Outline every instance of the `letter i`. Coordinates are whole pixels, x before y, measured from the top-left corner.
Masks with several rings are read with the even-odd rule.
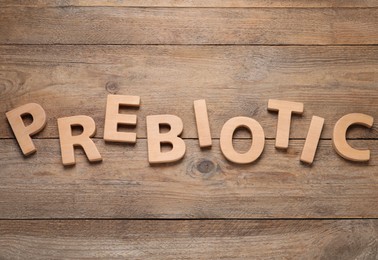
[[[315,156],[319,141],[323,127],[324,123],[324,118],[313,116],[310,125],[306,139],[304,147],[302,151],[301,157],[300,160],[305,163],[312,164]]]

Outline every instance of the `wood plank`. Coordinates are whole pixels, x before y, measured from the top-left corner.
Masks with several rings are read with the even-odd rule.
[[[146,140],[138,140],[135,146],[122,144],[104,144],[103,140],[94,140],[103,158],[103,162],[98,164],[89,164],[79,148],[77,152],[77,166],[64,168],[61,163],[59,141],[54,139],[45,139],[35,140],[38,153],[25,160],[21,154],[15,140],[0,140],[1,175],[0,192],[0,218],[14,219],[31,218],[351,218],[378,218],[378,210],[376,206],[378,198],[378,140],[352,140],[351,144],[358,148],[370,148],[372,157],[369,163],[355,163],[346,161],[337,155],[329,140],[321,140],[313,168],[300,163],[299,159],[305,140],[292,140],[286,153],[274,148],[274,140],[268,140],[261,158],[254,163],[242,166],[230,163],[222,156],[219,147],[219,141],[214,141],[212,149],[200,150],[197,140],[185,140],[187,147],[186,155],[181,162],[150,167],[148,163]],[[250,140],[238,140],[234,142],[238,150],[244,151],[250,146]]]
[[[289,8],[235,8],[227,9],[197,8],[128,8],[106,7],[61,7],[41,8],[19,7],[2,7],[0,11],[0,44],[275,44],[317,44],[321,45],[356,44],[378,44],[378,8],[360,8],[356,9],[346,8],[339,9],[327,8],[310,9],[302,8],[293,9]]]
[[[67,0],[63,1],[59,0],[38,0],[34,1],[12,0],[0,0],[0,5],[4,7],[14,6],[21,7],[29,6],[30,7],[53,7],[58,6],[62,7],[83,6],[101,6],[124,7],[219,7],[233,8],[258,7],[303,7],[307,8],[320,7],[378,7],[378,2],[375,0],[319,0],[315,1],[301,0],[157,0],[128,0],[124,1],[114,0]]]
[[[126,94],[141,96],[142,103],[139,110],[128,111],[138,115],[138,125],[136,129],[138,138],[146,138],[145,116],[153,114],[174,114],[180,116],[184,123],[183,138],[198,138],[194,116],[193,101],[204,98],[207,102],[213,139],[218,138],[223,124],[233,116],[249,116],[259,121],[263,127],[267,138],[275,138],[277,114],[267,112],[268,98],[281,99],[299,102],[303,102],[305,107],[303,116],[294,116],[292,121],[291,138],[305,138],[313,115],[325,117],[325,125],[322,138],[331,139],[334,124],[345,114],[356,112],[369,114],[378,120],[378,46],[358,47],[354,46],[165,46],[0,46],[0,138],[12,138],[13,134],[5,118],[4,112],[26,103],[37,102],[45,108],[48,116],[47,128],[36,138],[58,138],[56,118],[81,114],[92,116],[97,124],[97,137],[103,137],[106,96],[110,93]],[[376,123],[370,131],[360,126],[350,130],[349,138],[378,138],[378,129]],[[241,132],[236,137],[250,137]]]
[[[117,220],[103,221],[99,220],[83,221],[71,221],[50,220],[46,221],[0,221],[0,258],[5,259],[99,259],[119,259],[123,258],[144,259],[242,259],[377,259],[377,240],[378,220],[311,220],[307,221],[299,220],[279,220],[267,221],[249,220],[157,221],[135,221]]]

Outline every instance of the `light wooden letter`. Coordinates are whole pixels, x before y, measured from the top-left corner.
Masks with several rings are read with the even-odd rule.
[[[199,139],[199,143],[200,147],[210,147],[212,144],[211,134],[210,129],[208,116],[206,102],[205,100],[197,100],[195,101],[194,102],[194,108],[197,127],[197,130]]]
[[[346,135],[348,127],[355,124],[361,125],[370,128],[373,126],[374,119],[370,116],[365,114],[357,113],[352,113],[346,115],[339,119],[335,125],[333,132],[333,145],[337,153],[342,157],[348,160],[355,161],[366,161],[370,160],[370,150],[358,150],[351,147],[348,143],[346,139]]]
[[[119,114],[119,109],[120,105],[134,107],[139,107],[140,103],[140,96],[116,95],[108,95],[107,99],[106,114],[105,118],[104,135],[104,140],[112,142],[119,142],[136,143],[136,133],[124,132],[118,132],[117,128],[119,124],[128,125],[137,125],[137,116],[128,114]]]
[[[63,165],[73,165],[77,162],[75,161],[74,148],[76,146],[81,146],[86,154],[90,162],[102,161],[102,158],[96,147],[95,143],[89,138],[94,136],[96,131],[95,123],[93,119],[88,116],[81,115],[75,116],[62,118],[58,118],[58,126],[60,142],[62,159]],[[72,135],[72,126],[82,126],[83,132],[79,135]]]
[[[265,142],[265,137],[263,129],[259,123],[255,120],[251,118],[247,117],[234,117],[227,121],[224,125],[221,131],[220,142],[221,151],[226,158],[231,161],[235,163],[241,164],[245,164],[250,163],[256,160],[260,156],[263,151]],[[240,127],[245,127],[249,129],[252,135],[253,140],[250,149],[245,153],[240,153],[235,150],[232,143],[234,131]]]
[[[293,102],[280,100],[276,100],[270,99],[268,102],[268,111],[278,111],[278,119],[276,137],[276,142],[275,147],[277,148],[284,149],[288,148],[290,131],[291,119],[291,113],[301,114],[303,113],[304,107],[303,103]]]
[[[309,164],[312,164],[315,156],[319,141],[323,127],[324,123],[324,118],[313,116],[311,122],[306,139],[305,144],[303,148],[300,160]]]
[[[163,163],[172,162],[176,161],[180,159],[184,156],[186,148],[185,143],[179,136],[183,130],[183,124],[182,120],[178,117],[173,115],[153,115],[146,117],[147,128],[148,148],[148,156],[150,164],[159,163]],[[167,143],[172,145],[172,149],[170,151],[164,152],[161,151],[161,143]],[[170,128],[169,132],[164,133],[160,133],[160,125],[168,125]]]
[[[41,131],[45,126],[47,121],[45,112],[43,108],[39,104],[33,103],[29,103],[14,109],[8,112],[6,112],[6,116],[21,149],[23,154],[27,156],[37,151],[32,140],[30,136],[35,134]],[[23,121],[22,116],[27,114],[31,115],[33,119],[32,123],[26,127]]]

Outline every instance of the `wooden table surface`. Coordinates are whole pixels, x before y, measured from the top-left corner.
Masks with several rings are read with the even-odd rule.
[[[378,0],[190,0],[128,1],[106,0],[42,0],[28,1],[0,0],[0,259],[316,259],[378,259],[378,132],[377,123],[370,129],[354,126],[348,133],[349,142],[355,147],[371,149],[371,160],[367,163],[350,162],[337,155],[332,146],[332,130],[337,120],[345,114],[356,112],[369,114],[378,122]],[[219,149],[220,130],[226,121],[235,116],[253,117],[264,127],[266,139],[265,149],[259,161],[246,165],[237,165],[226,160]],[[181,162],[150,167],[147,159],[146,116],[154,114],[175,114],[183,119],[187,153]],[[62,167],[56,118],[83,114],[94,118],[98,131],[93,139],[103,157],[103,163],[89,164],[81,149],[76,149],[77,164],[73,167]],[[102,140],[106,99],[108,93],[141,96],[141,108],[134,111],[138,116],[136,145],[106,143]],[[48,113],[47,127],[33,138],[38,152],[28,158],[23,157],[5,117],[5,112],[29,102],[40,103]],[[280,99],[305,103],[303,116],[293,116],[289,147],[286,152],[274,148],[277,114],[266,111],[268,99]],[[299,159],[312,115],[324,117],[325,123],[314,165],[310,166],[300,163]],[[192,101],[206,98],[214,146],[203,151],[199,148]],[[234,146],[241,150],[249,148],[251,140],[247,131],[237,131]]]

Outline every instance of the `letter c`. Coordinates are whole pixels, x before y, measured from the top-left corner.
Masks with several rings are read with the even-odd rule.
[[[371,128],[373,124],[374,119],[370,116],[365,114],[359,113],[352,113],[346,115],[339,119],[335,125],[333,132],[333,145],[337,153],[342,157],[348,160],[355,161],[368,161],[370,158],[370,150],[360,150],[352,148],[347,142],[346,137],[347,129],[352,125],[356,124]]]

